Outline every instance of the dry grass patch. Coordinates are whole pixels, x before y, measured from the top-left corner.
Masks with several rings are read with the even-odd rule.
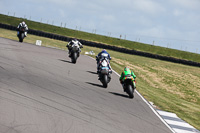
[[[148,67],[130,64],[130,62],[119,59],[113,58],[113,61],[121,65],[124,65],[129,67],[136,73],[139,78],[141,78],[149,84],[149,86],[156,88],[160,88],[164,89],[169,92],[172,93],[179,95],[182,97],[184,97],[184,94],[180,92],[178,88],[174,85],[169,85],[168,83],[164,82],[164,78],[165,79],[163,75],[164,72],[163,71],[161,75],[158,70],[158,73],[149,71],[149,68]],[[158,69],[154,67],[153,69],[157,70]],[[167,76],[169,76],[168,74]]]

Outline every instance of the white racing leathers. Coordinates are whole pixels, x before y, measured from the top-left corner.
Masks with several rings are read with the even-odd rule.
[[[74,40],[70,41],[67,45],[67,46],[69,50],[69,56],[74,64],[75,62],[76,64],[76,61],[80,54],[81,50],[82,46],[83,47],[81,43],[80,42],[76,40]]]
[[[24,33],[26,38],[27,35],[28,27],[25,23],[23,26],[21,22],[17,27],[18,30],[17,35],[18,36],[20,32],[20,28],[23,27],[25,29]]]

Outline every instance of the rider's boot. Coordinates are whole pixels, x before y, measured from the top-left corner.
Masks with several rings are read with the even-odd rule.
[[[25,37],[27,37],[27,32],[24,32]]]

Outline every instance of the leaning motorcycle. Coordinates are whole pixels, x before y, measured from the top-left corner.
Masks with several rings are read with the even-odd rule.
[[[80,46],[76,43],[75,42],[72,46],[71,54],[70,58],[71,57],[72,64],[73,62],[75,64],[77,60],[77,59],[79,56],[81,49],[80,51]]]
[[[103,59],[98,63],[100,63],[99,70],[99,79],[103,85],[103,87],[107,88],[108,84],[109,83],[111,79],[111,75],[112,71],[110,70],[108,64],[109,66],[109,61],[105,58]]]
[[[20,27],[18,33],[19,42],[23,42],[23,40],[25,36],[25,27]]]
[[[126,76],[123,84],[124,91],[129,95],[129,98],[133,98],[134,97],[134,93],[135,87],[132,80],[133,79],[131,75],[127,75],[129,76]]]

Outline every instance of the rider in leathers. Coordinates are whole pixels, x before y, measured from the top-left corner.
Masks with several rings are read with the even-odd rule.
[[[131,70],[127,67],[125,67],[123,72],[121,73],[121,77],[119,78],[120,82],[124,88],[124,80],[125,80],[127,76],[131,76],[132,77],[132,81],[134,85],[135,89],[136,87],[136,80],[135,82],[136,76],[132,70]]]
[[[17,27],[17,32],[18,30],[17,35],[18,36],[19,35],[20,27],[25,27],[25,31],[24,34],[26,38],[27,35],[28,27],[24,21],[22,21]]]
[[[99,72],[99,68],[100,64],[99,62],[105,57],[108,61],[109,62],[108,66],[111,72],[112,72],[111,68],[110,63],[111,58],[109,53],[104,49],[96,56],[97,66],[97,72]]]
[[[67,44],[66,48],[67,47],[69,51],[69,57],[71,57],[71,54],[72,46],[74,43],[78,44],[80,48],[83,48],[83,46],[77,39],[73,39]],[[79,53],[81,52],[81,49],[78,50],[80,50]]]

